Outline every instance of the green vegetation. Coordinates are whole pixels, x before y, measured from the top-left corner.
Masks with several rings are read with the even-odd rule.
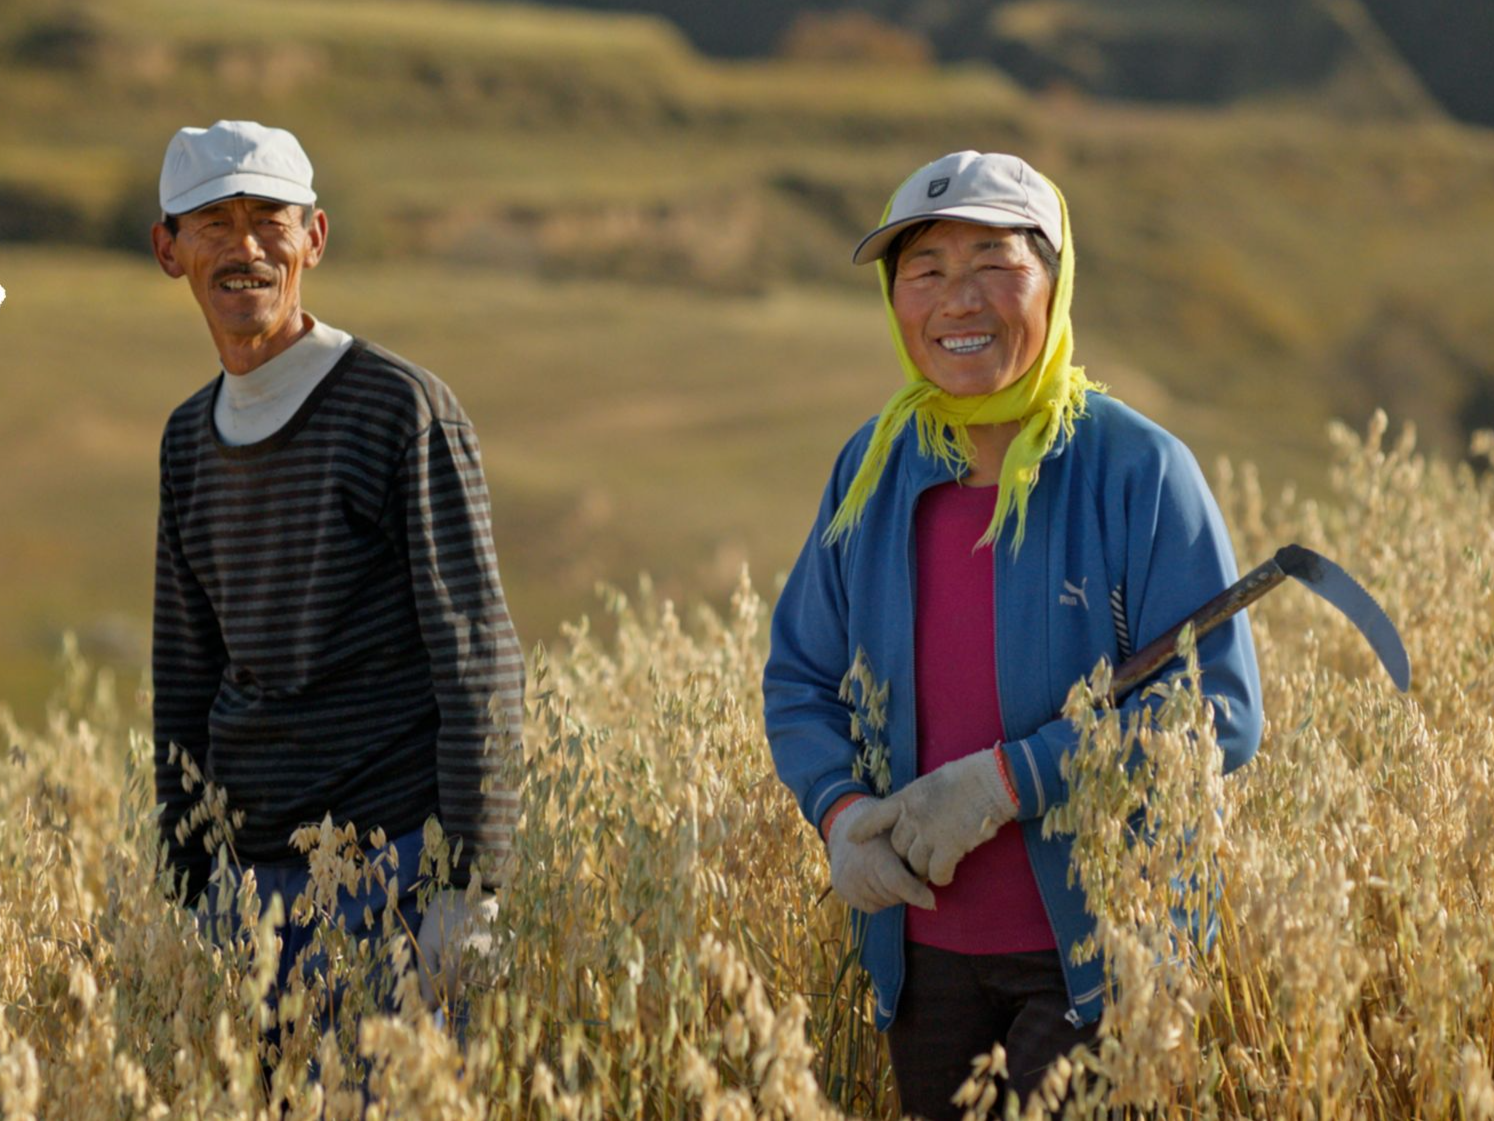
[[[191,0],[78,0],[65,6],[18,0],[0,15],[0,285],[0,362],[7,379],[0,425],[0,582],[0,685],[35,720],[60,632],[76,627],[91,654],[135,674],[147,642],[157,439],[167,412],[214,373],[214,357],[185,287],[167,282],[143,254],[161,153],[175,127],[242,115],[294,128],[311,154],[333,226],[329,259],[308,281],[309,309],[431,368],[456,387],[481,433],[500,531],[500,559],[523,638],[537,641],[591,606],[593,582],[650,570],[668,593],[721,603],[747,559],[764,587],[792,561],[839,443],[884,400],[896,376],[871,275],[848,265],[849,249],[902,175],[925,159],[961,147],[1019,150],[1061,183],[1072,205],[1080,265],[1076,312],[1080,360],[1120,395],[1184,436],[1208,465],[1220,454],[1263,461],[1268,485],[1320,479],[1327,418],[1363,419],[1377,403],[1418,422],[1428,447],[1460,456],[1469,429],[1494,423],[1494,384],[1485,350],[1494,326],[1483,283],[1494,248],[1494,146],[1488,133],[1455,125],[1329,118],[1300,103],[1210,112],[1030,97],[993,69],[706,62],[659,20],[435,0],[268,0],[253,6],[202,5]]]

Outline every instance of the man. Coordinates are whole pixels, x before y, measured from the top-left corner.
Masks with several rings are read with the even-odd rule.
[[[402,855],[400,882],[409,887],[425,821],[434,814],[459,852],[449,889],[410,922],[417,927],[422,990],[432,1004],[453,981],[460,940],[477,929],[462,891],[476,870],[493,886],[508,853],[518,800],[498,779],[507,754],[519,748],[524,668],[497,574],[487,493],[473,427],[450,390],[428,371],[317,320],[302,309],[301,280],[326,251],[329,219],[316,205],[310,162],[293,134],[247,121],[220,121],[208,129],[182,128],[168,145],[160,182],[161,219],[152,229],[153,252],[167,276],[187,279],[221,359],[222,372],[172,413],[162,441],[153,656],[156,785],[170,864],[194,899],[207,885],[211,862],[183,780],[185,760],[226,793],[237,859],[256,868],[260,889],[291,893],[306,880],[306,860],[288,844],[293,829],[325,818],[386,834]],[[285,930],[281,983],[302,938]],[[363,937],[361,897],[341,909]],[[479,910],[490,918],[497,903],[486,895]]]

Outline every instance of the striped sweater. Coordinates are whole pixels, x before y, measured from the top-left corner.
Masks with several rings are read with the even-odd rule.
[[[220,377],[174,411],[162,438],[153,653],[156,790],[170,863],[194,896],[205,884],[212,860],[198,834],[178,841],[177,828],[201,793],[183,790],[183,765],[170,759],[175,743],[244,816],[233,837],[236,856],[244,862],[294,862],[302,859],[287,843],[294,828],[325,817],[398,836],[437,814],[448,836],[464,840],[453,883],[465,885],[475,860],[498,862],[507,854],[518,800],[500,781],[520,740],[524,665],[498,579],[487,494],[474,430],[451,391],[432,374],[358,339],[279,432],[255,444],[223,444],[212,421]]]

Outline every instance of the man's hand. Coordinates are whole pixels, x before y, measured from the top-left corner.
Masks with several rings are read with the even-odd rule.
[[[421,994],[428,1007],[435,1009],[445,1000],[455,1000],[461,983],[460,966],[463,952],[470,949],[480,954],[491,953],[492,941],[490,925],[498,913],[498,899],[490,894],[482,894],[475,906],[469,905],[465,892],[452,889],[438,892],[431,900],[423,917],[417,939]]]
[[[883,803],[867,796],[841,810],[831,828],[828,840],[832,885],[843,900],[855,909],[871,914],[898,903],[904,903],[933,910],[935,901],[930,889],[910,873],[886,836],[876,831],[865,841],[852,841],[850,834],[855,823]]]
[[[906,859],[913,872],[939,886],[950,884],[957,863],[977,846],[993,837],[1001,825],[1016,818],[1017,807],[1002,774],[995,750],[986,749],[937,768],[859,814],[846,832],[849,843],[868,843],[891,830],[890,848]]]

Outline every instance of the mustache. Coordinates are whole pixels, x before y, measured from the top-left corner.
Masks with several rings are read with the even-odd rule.
[[[266,266],[244,265],[230,265],[216,271],[212,278],[212,284],[218,284],[231,278],[244,278],[269,282],[274,282],[276,275],[274,271]]]

